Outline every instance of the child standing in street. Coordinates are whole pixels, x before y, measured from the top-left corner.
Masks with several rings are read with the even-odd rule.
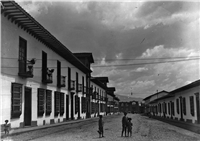
[[[128,136],[132,136],[132,126],[133,124],[131,122],[131,118],[128,118]]]
[[[103,129],[104,123],[102,117],[102,115],[99,115],[99,119],[98,124],[99,128],[98,132],[99,134],[99,138],[104,137],[103,132],[104,134]]]
[[[8,120],[5,120],[4,128],[5,134],[9,134],[9,129]]]

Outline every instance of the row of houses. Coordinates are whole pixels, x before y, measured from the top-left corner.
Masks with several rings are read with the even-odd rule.
[[[129,102],[119,102],[119,112],[136,113],[144,113],[144,104],[142,102],[136,101],[131,101]]]
[[[164,91],[158,92],[143,99],[145,103],[145,113],[149,115],[150,116],[160,117],[164,119],[166,118],[178,121],[186,122],[196,124],[200,124],[200,99],[199,95],[200,91],[200,79],[196,81],[189,84],[174,90],[170,92]]]
[[[57,39],[21,7],[15,1],[2,1],[1,4],[1,81],[1,101],[0,108],[1,112],[0,116],[1,124],[4,124],[4,120],[9,120],[11,128],[30,126],[38,126],[62,122],[69,120],[75,120],[95,117],[99,115],[105,115],[112,114],[118,110],[119,99],[114,95],[115,87],[108,87],[107,84],[109,82],[108,77],[91,77],[91,64],[95,62],[91,53],[73,53]]]

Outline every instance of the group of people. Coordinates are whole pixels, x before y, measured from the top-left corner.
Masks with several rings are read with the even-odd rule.
[[[124,115],[122,119],[122,131],[121,135],[123,138],[123,133],[125,133],[125,137],[132,136],[132,128],[133,124],[131,122],[132,119],[127,117],[126,118],[127,114],[128,113],[124,112]],[[100,115],[99,114],[99,119],[98,124],[99,130],[97,131],[99,134],[99,138],[104,137],[104,133],[103,129],[104,123],[102,117],[104,116]]]
[[[127,117],[126,118],[127,114],[128,113],[124,112],[124,115],[122,119],[122,131],[121,135],[123,138],[123,133],[125,133],[125,137],[130,136],[132,136],[132,128],[133,124],[131,122],[132,119]]]

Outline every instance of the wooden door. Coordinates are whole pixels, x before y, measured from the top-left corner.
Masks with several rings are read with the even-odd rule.
[[[31,88],[25,87],[25,91],[24,98],[25,96],[24,100],[25,104],[24,109],[24,125],[26,126],[30,126],[31,124],[31,112],[32,106],[31,105],[32,101],[31,103],[32,89]]]
[[[66,120],[69,120],[69,95],[66,95]]]

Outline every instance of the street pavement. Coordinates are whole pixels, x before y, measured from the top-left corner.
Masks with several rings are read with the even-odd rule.
[[[133,132],[132,137],[121,137],[121,132],[122,128],[121,121],[123,114],[118,115],[110,116],[103,117],[104,123],[104,137],[100,139],[97,132],[98,128],[98,119],[87,120],[87,121],[74,124],[63,125],[54,127],[37,130],[7,137],[2,140],[7,141],[26,141],[30,140],[37,141],[130,141],[186,141],[200,141],[200,134],[195,133],[175,126],[153,119],[137,114],[128,114],[127,116],[132,118],[133,128]]]

